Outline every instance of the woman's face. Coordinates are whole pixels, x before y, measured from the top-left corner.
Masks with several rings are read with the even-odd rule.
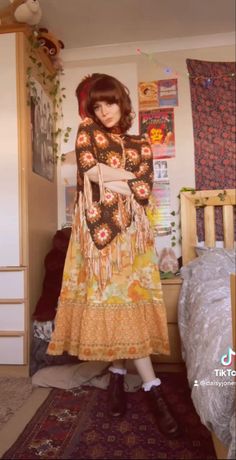
[[[99,101],[97,102],[96,102],[93,109],[95,115],[100,122],[107,128],[113,128],[113,127],[118,125],[121,117],[121,111],[119,105],[116,103],[109,103],[105,101]]]

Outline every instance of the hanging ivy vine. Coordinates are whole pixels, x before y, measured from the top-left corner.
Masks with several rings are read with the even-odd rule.
[[[27,77],[26,85],[28,93],[27,104],[31,106],[31,99],[36,104],[40,104],[40,98],[37,92],[36,85],[36,78],[40,81],[46,89],[52,101],[53,107],[53,111],[52,115],[53,119],[53,125],[55,128],[52,133],[54,164],[59,159],[64,162],[65,155],[60,153],[60,148],[61,142],[67,143],[69,139],[71,128],[67,126],[64,130],[60,126],[63,120],[63,114],[62,105],[63,101],[66,97],[65,92],[65,88],[61,86],[61,77],[63,74],[63,69],[55,69],[54,73],[47,72],[38,56],[37,50],[41,47],[37,39],[37,35],[33,33],[29,38],[29,59],[32,64],[28,66],[26,71]]]

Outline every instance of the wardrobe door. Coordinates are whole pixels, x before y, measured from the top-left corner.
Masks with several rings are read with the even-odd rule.
[[[20,228],[19,185],[19,166],[18,143],[17,99],[16,70],[16,38],[14,33],[0,34],[0,102],[1,112],[0,135],[0,266],[20,266]]]

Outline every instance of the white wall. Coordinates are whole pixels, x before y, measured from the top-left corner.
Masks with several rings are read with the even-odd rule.
[[[88,48],[87,52],[80,50],[69,50],[63,54],[65,65],[65,74],[63,83],[67,90],[67,95],[64,106],[64,126],[72,126],[72,133],[69,144],[63,145],[63,151],[66,152],[74,149],[75,135],[79,119],[77,113],[77,102],[74,94],[76,86],[82,77],[89,73],[102,72],[114,75],[127,85],[131,91],[131,95],[136,113],[138,116],[137,93],[137,81],[148,81],[168,78],[164,71],[166,67],[171,67],[178,75],[179,106],[174,109],[175,121],[176,157],[168,160],[168,170],[171,187],[171,210],[177,211],[179,206],[178,194],[181,187],[195,187],[193,130],[189,79],[187,73],[186,58],[214,61],[235,61],[235,49],[233,45],[232,37],[226,36],[227,40],[220,40],[218,35],[215,40],[211,37],[207,40],[202,38],[188,41],[172,42],[172,48],[169,40],[168,46],[150,44],[150,52],[147,43],[138,45],[146,54],[137,55],[135,46],[131,47],[120,46],[116,45],[112,54],[112,46]],[[64,207],[64,197],[62,188],[59,190],[59,226],[63,223]],[[157,238],[157,245],[159,252],[163,247],[171,245],[170,236],[162,236]],[[178,258],[181,254],[180,244],[174,249]],[[133,129],[138,131],[137,119]],[[130,55],[126,55],[128,48]],[[155,49],[162,50],[155,53]]]

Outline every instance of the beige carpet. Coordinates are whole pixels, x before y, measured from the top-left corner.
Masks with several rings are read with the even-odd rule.
[[[31,382],[31,378],[26,378],[0,377],[0,459],[5,451],[13,444],[37,410],[46,398],[51,390],[50,388],[38,388],[33,386]]]
[[[15,413],[24,403],[28,398],[31,394],[33,389],[31,381],[31,378],[25,378],[1,377],[0,380],[0,431],[4,425]]]

